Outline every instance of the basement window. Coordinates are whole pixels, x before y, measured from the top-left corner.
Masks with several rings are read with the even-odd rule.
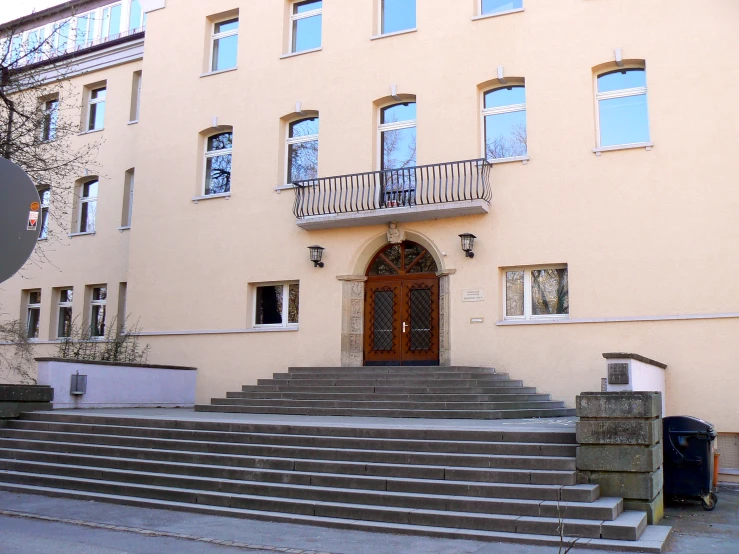
[[[504,318],[508,320],[552,319],[569,317],[568,270],[566,266],[550,266],[548,267],[522,268],[505,268],[504,273]]]
[[[254,327],[293,327],[298,325],[299,317],[299,283],[284,283],[255,286],[255,304]]]

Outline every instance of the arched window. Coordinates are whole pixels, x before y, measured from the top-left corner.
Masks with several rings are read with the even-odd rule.
[[[483,94],[484,156],[489,160],[527,157],[527,135],[525,85],[510,85],[488,91]]]
[[[298,120],[290,123],[287,141],[287,182],[292,183],[299,181],[316,179],[318,175],[319,117],[311,117]]]
[[[436,273],[439,269],[433,256],[422,246],[412,241],[405,241],[400,244],[390,244],[378,252],[370,264],[366,276],[382,276],[425,273]]]
[[[231,185],[232,149],[233,133],[230,131],[213,135],[207,138],[205,156],[205,167],[204,196],[230,193]]]
[[[596,98],[598,106],[597,114],[599,147],[604,147],[648,143],[650,139],[648,118],[646,76],[644,68],[630,68],[607,72],[597,76]]]
[[[395,169],[416,166],[416,102],[404,102],[385,107],[380,110],[380,123],[379,127],[381,148],[381,169]]]

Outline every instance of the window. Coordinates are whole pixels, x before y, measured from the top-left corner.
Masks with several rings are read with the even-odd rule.
[[[562,266],[527,269],[506,269],[504,273],[505,287],[504,303],[505,307],[504,318],[510,319],[565,318],[569,313],[568,276],[568,268]]]
[[[124,192],[122,212],[121,225],[122,228],[126,228],[131,226],[134,191],[135,169],[133,168],[126,171],[124,179]]]
[[[416,179],[415,170],[409,168],[416,167],[416,102],[407,102],[391,105],[380,110],[380,169],[384,171],[381,177],[382,193],[379,201],[383,207],[395,207],[412,205],[415,201],[415,191]],[[407,171],[389,171],[407,169]]]
[[[42,141],[48,141],[56,139],[56,133],[58,118],[58,99],[54,98],[44,102],[42,124],[41,135]]]
[[[119,285],[118,305],[117,322],[117,331],[124,332],[126,328],[127,316],[126,309],[127,311],[127,283],[122,281]]]
[[[214,23],[212,39],[212,45],[211,72],[220,71],[236,67],[237,59],[238,35],[238,30],[239,22],[238,17],[220,22]]]
[[[205,157],[205,176],[204,195],[221,194],[230,192],[232,158],[232,132],[224,132],[207,138],[207,143]]]
[[[56,22],[52,28],[53,35],[54,49],[57,54],[63,54],[67,51],[69,46],[70,30],[71,25],[70,21]]]
[[[272,285],[257,286],[255,293],[255,326],[273,326],[278,327],[297,326],[299,319],[299,283],[284,283]]]
[[[131,2],[129,16],[129,22],[128,29],[131,30],[137,29],[141,29],[145,28],[146,24],[146,19],[147,15],[143,10],[139,1],[140,0],[132,0]]]
[[[484,146],[485,157],[490,160],[522,157],[527,155],[527,140],[525,86],[521,85],[515,85],[495,89],[484,93],[483,100]]]
[[[289,124],[289,136],[287,140],[287,154],[288,158],[287,173],[287,183],[298,181],[316,179],[318,174],[318,145],[319,117],[298,120]]]
[[[71,337],[72,325],[73,320],[72,317],[73,290],[72,288],[64,288],[59,290],[58,310],[57,329],[57,338]]]
[[[51,192],[49,188],[39,190],[40,202],[41,206],[40,217],[41,228],[39,236],[39,240],[48,238],[48,218]]]
[[[76,19],[75,46],[76,49],[80,49],[92,45],[96,37],[95,33],[96,29],[96,21],[95,12],[91,12],[84,15],[78,16]]]
[[[322,22],[322,0],[308,0],[306,1],[294,2],[291,7],[291,31],[292,35],[291,42],[291,51],[294,53],[314,49],[321,48]]]
[[[599,147],[647,143],[650,141],[648,118],[646,77],[644,68],[622,69],[602,74],[597,77],[597,89],[596,96],[598,108]]]
[[[30,339],[37,339],[39,336],[39,331],[41,307],[41,290],[32,290],[27,292],[27,312],[26,323],[27,337]]]
[[[27,63],[34,63],[41,60],[45,49],[45,26],[28,32],[26,38],[26,45],[28,60],[27,58]]]
[[[107,294],[107,286],[96,286],[92,288],[90,316],[90,333],[91,337],[104,337],[105,333],[106,306]]]
[[[381,12],[381,34],[386,34],[408,30],[416,29],[416,0],[380,0]]]
[[[98,180],[92,180],[80,186],[78,225],[78,233],[91,233],[95,232],[95,225],[98,189]]]
[[[129,123],[137,122],[139,118],[139,114],[142,82],[142,71],[137,71],[133,73],[131,103],[130,108]]]
[[[88,109],[88,131],[101,130],[104,128],[105,107],[106,95],[106,87],[101,87],[90,90],[89,104]]]
[[[505,13],[511,11],[523,9],[523,0],[481,0],[481,6],[480,15],[487,15],[499,13]]]
[[[109,38],[116,38],[116,36],[120,34],[121,24],[121,18],[122,8],[121,4],[116,4],[116,5],[104,7],[102,11],[102,24],[101,37],[103,40]]]

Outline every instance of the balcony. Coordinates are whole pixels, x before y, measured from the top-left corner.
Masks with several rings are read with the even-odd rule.
[[[410,222],[488,213],[492,195],[489,177],[492,166],[484,159],[467,160],[323,178],[294,182],[295,197],[294,210],[297,225],[306,230],[312,230],[382,224],[392,222]]]

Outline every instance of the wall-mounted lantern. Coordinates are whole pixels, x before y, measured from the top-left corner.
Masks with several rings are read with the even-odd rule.
[[[321,261],[324,248],[318,245],[314,245],[308,247],[310,251],[310,260],[314,263],[314,267],[318,267],[323,268],[325,264]]]
[[[461,240],[461,244],[462,248],[465,253],[466,257],[473,258],[474,256],[473,247],[474,249],[474,241],[476,238],[476,236],[470,233],[464,233],[459,235]]]

